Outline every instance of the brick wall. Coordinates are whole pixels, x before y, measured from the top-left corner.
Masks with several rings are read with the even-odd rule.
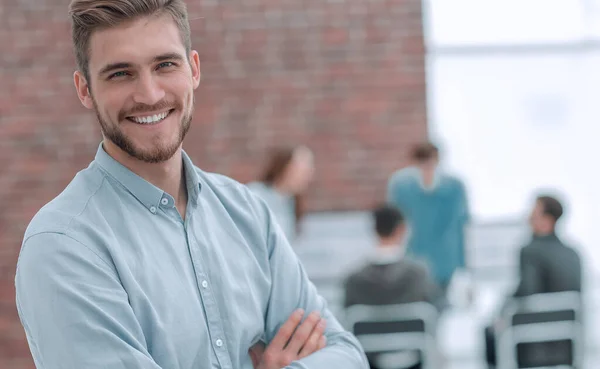
[[[189,0],[194,46],[200,52],[203,81],[196,95],[195,121],[184,146],[201,168],[227,174],[241,181],[253,179],[264,156],[265,148],[274,143],[307,143],[316,153],[318,179],[311,190],[309,206],[313,210],[364,208],[381,199],[386,177],[404,163],[406,145],[426,137],[424,57],[420,0],[243,0]],[[100,137],[94,117],[80,105],[72,85],[73,62],[66,9],[68,1],[50,0],[22,1],[3,0],[0,11],[0,191],[0,368],[29,368],[33,366],[14,305],[14,269],[22,235],[28,222],[39,207],[59,193],[77,171],[85,167],[94,156]]]

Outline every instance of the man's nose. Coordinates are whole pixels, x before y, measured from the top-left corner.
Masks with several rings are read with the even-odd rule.
[[[141,103],[147,105],[154,105],[163,99],[165,95],[164,89],[158,84],[156,78],[150,73],[145,74],[141,74],[137,81],[135,92],[133,98],[136,103]]]

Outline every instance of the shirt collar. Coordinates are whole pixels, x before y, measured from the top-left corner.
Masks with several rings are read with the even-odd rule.
[[[201,184],[200,177],[191,159],[186,152],[182,150],[183,165],[185,172],[187,191],[188,189],[188,200],[191,199],[196,205],[200,198],[199,196],[202,185]]]
[[[544,241],[554,241],[558,240],[558,238],[557,234],[553,231],[553,232],[547,234],[539,235],[534,233],[533,235],[533,239],[535,240]]]
[[[427,192],[431,192],[437,189],[438,186],[440,182],[440,176],[441,178],[440,172],[438,168],[436,168],[434,172],[432,184],[430,186],[426,186],[424,182],[422,170],[417,170],[417,178],[422,189]]]
[[[371,256],[372,263],[379,265],[384,265],[396,263],[402,259],[405,253],[405,248],[399,245],[397,246],[380,246],[376,248]]]
[[[174,198],[169,194],[147,181],[124,166],[106,153],[101,142],[96,154],[95,162],[106,172],[117,181],[154,215],[160,207],[171,208],[175,206]],[[183,164],[186,176],[186,184],[188,191],[188,201],[191,200],[195,203],[199,201],[200,183],[199,177],[188,155],[182,151]]]

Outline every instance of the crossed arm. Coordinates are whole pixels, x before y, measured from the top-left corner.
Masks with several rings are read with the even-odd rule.
[[[275,222],[270,219],[271,215],[265,208],[266,220],[268,227],[267,243],[272,284],[271,295],[267,310],[266,323],[266,336],[271,343],[276,342],[275,335],[286,319],[298,308],[302,309],[307,312],[318,312],[321,318],[327,322],[324,334],[326,341],[326,346],[310,355],[292,362],[284,368],[289,369],[325,369],[334,368],[357,369],[365,369],[369,367],[366,357],[357,339],[350,333],[344,330],[340,324],[327,307],[325,300],[318,294],[315,287],[309,279],[284,235]]]
[[[37,367],[46,369],[71,368],[136,369],[161,369],[147,349],[143,332],[128,301],[127,293],[120,282],[115,268],[76,240],[64,234],[44,233],[32,237],[27,240],[21,253],[16,277],[17,305]],[[265,319],[267,346],[262,356],[252,353],[257,369],[313,369],[337,367],[352,369],[367,368],[367,362],[357,340],[342,328],[308,279],[289,244],[276,225],[269,229],[269,260],[272,277],[271,294]],[[299,308],[306,312],[317,312],[300,322],[303,316],[291,314]],[[322,320],[326,325],[318,325]]]

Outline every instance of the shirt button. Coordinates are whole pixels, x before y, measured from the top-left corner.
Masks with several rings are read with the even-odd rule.
[[[205,279],[203,282],[202,280],[202,284],[201,282],[203,288],[207,288],[208,287],[208,283]]]
[[[167,198],[162,198],[161,200],[161,204],[166,206],[169,202]]]
[[[154,214],[156,213],[156,207],[152,206],[150,208],[150,212]]]
[[[217,347],[222,347],[223,345],[223,341],[221,339],[217,339],[215,343]]]

